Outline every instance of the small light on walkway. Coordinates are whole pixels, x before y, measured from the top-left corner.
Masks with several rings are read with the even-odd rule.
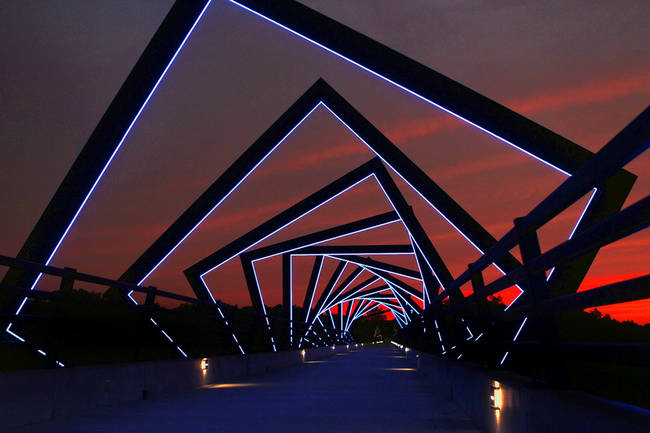
[[[496,380],[492,382],[491,387],[492,391],[492,395],[490,395],[490,404],[493,409],[500,411],[502,407],[503,399],[501,384]]]

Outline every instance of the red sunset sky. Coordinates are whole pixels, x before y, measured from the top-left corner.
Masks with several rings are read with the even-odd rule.
[[[511,228],[513,218],[524,215],[565,179],[564,175],[352,65],[224,1],[214,0],[141,116],[51,263],[109,277],[117,277],[288,107],[319,77],[324,78],[498,239]],[[309,0],[304,3],[511,108],[592,151],[597,151],[650,102],[650,35],[647,30],[648,1],[508,1],[495,3],[469,0],[393,2],[387,0],[339,1]],[[15,255],[172,2],[143,0],[131,2],[9,2],[0,16],[1,55],[7,66],[0,69],[0,204],[0,254]],[[374,156],[326,110],[318,109],[144,283],[190,295],[182,270]],[[390,210],[377,184],[367,181],[264,242],[261,246]],[[650,234],[647,230],[602,249],[583,284],[583,289],[648,273]],[[455,277],[480,254],[411,190],[395,179]],[[206,278],[216,298],[243,306],[249,302],[238,260],[234,260]],[[540,230],[543,251],[567,238],[587,201],[586,196]],[[272,306],[280,302],[280,259],[271,259],[258,265],[265,302]],[[650,156],[646,153],[625,168],[639,176],[625,206],[650,193]],[[393,225],[337,243],[406,243],[405,230]],[[650,323],[650,301],[600,308],[618,318]],[[307,258],[295,260],[295,303],[302,302],[311,264]],[[389,259],[414,268],[413,259]],[[326,263],[326,271],[334,269],[334,261]],[[48,288],[47,278],[38,287]]]

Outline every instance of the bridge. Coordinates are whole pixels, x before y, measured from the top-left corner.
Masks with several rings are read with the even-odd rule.
[[[648,340],[578,341],[565,337],[574,320],[591,320],[577,314],[589,308],[650,298],[649,274],[577,292],[599,249],[649,228],[650,202],[647,196],[623,208],[636,176],[624,168],[646,151],[650,142],[650,107],[646,108],[596,154],[459,83],[295,1],[231,0],[232,4],[352,64],[566,175],[565,180],[497,239],[322,77],[305,90],[117,279],[50,265],[54,256],[132,128],[212,1],[177,1],[172,7],[68,172],[16,257],[0,256],[0,265],[8,269],[0,286],[3,368],[0,378],[4,428],[27,431],[450,431],[646,431],[650,423],[647,392],[627,384],[625,403],[587,379],[576,380],[578,370],[634,381],[646,380],[650,360]],[[317,109],[326,109],[376,156],[192,264],[182,272],[195,295],[145,285],[145,281],[300,125]],[[273,243],[265,242],[295,222],[367,180],[376,183],[393,210]],[[461,275],[454,276],[395,179],[402,181],[481,253]],[[239,260],[252,307],[242,308],[222,302],[205,277],[231,260]],[[585,196],[590,198],[569,238],[542,252],[538,234],[550,221]],[[256,263],[274,257],[281,258],[282,304],[271,309],[265,302]],[[330,243],[392,224],[401,225],[407,235],[402,244]],[[357,331],[388,311],[398,329],[390,338],[365,336]],[[301,305],[294,295],[293,263],[298,256],[313,263]],[[492,296],[515,286],[521,294],[506,306],[495,302]],[[102,296],[74,289],[79,282],[104,287]],[[39,288],[41,277],[59,280],[54,291]],[[415,266],[407,267],[390,261],[394,256],[408,256]],[[488,268],[496,267],[503,275],[488,282]],[[335,269],[324,271],[324,260],[336,262]],[[182,303],[173,310],[155,302]]]

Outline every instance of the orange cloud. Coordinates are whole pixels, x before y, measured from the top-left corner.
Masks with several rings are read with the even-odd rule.
[[[588,83],[579,87],[565,88],[543,93],[530,95],[523,99],[506,102],[505,105],[520,113],[530,115],[536,113],[562,110],[575,106],[587,104],[607,102],[634,94],[650,94],[650,72]],[[431,136],[443,131],[450,130],[460,127],[463,123],[451,116],[440,116],[440,112],[436,111],[431,116],[401,122],[390,127],[385,131],[385,135],[391,138],[394,143],[402,144],[418,138]],[[359,155],[367,150],[357,139],[351,139],[339,144],[325,147],[318,152],[296,159],[292,159],[285,164],[274,168],[289,171],[299,171],[321,166],[327,162],[340,159],[352,155]],[[481,161],[477,161],[472,171],[481,170]],[[492,169],[491,165],[486,165],[484,169]],[[513,160],[508,162],[516,164]]]
[[[586,104],[605,102],[635,94],[650,94],[650,72],[642,74],[616,78],[601,82],[594,82],[578,87],[563,89],[538,95],[506,104],[514,110],[523,113],[535,113],[554,110],[563,110],[574,106]]]

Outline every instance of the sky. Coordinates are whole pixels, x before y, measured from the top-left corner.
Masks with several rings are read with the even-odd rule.
[[[135,125],[51,263],[116,279],[238,156],[320,76],[328,82],[488,230],[497,239],[564,180],[565,176],[379,79],[223,0],[214,0]],[[309,0],[305,4],[466,85],[588,149],[595,153],[650,102],[650,34],[646,31],[650,5],[644,1],[508,1],[448,0],[399,2],[384,0],[333,1]],[[173,2],[160,0],[118,1],[8,1],[0,11],[0,59],[0,204],[0,254],[15,255],[110,102]],[[181,271],[374,156],[326,110],[317,109],[144,283],[191,295]],[[367,181],[264,242],[261,246],[390,210],[377,184]],[[602,249],[582,285],[584,289],[648,273],[650,233],[646,230]],[[455,277],[480,254],[404,184],[394,179]],[[205,278],[217,299],[242,306],[250,303],[238,260],[233,260]],[[543,252],[568,237],[588,198],[584,197],[539,232]],[[279,259],[258,262],[260,281],[266,305],[281,303]],[[650,156],[646,153],[625,168],[639,176],[625,206],[645,197],[650,191]],[[396,224],[337,243],[404,243],[408,240],[403,229]],[[599,308],[617,318],[650,323],[650,301]],[[301,304],[312,261],[300,257],[294,262],[294,303]],[[414,268],[411,257],[384,259]],[[56,288],[54,281],[44,278],[38,288]],[[500,275],[492,269],[485,274],[488,281]],[[326,260],[324,276],[336,265]]]

